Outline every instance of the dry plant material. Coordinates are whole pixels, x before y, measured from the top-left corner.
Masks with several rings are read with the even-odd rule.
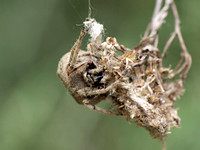
[[[164,140],[172,127],[178,127],[180,124],[180,119],[174,106],[177,98],[184,92],[183,83],[187,75],[191,65],[191,58],[187,50],[182,37],[180,29],[180,22],[176,7],[173,0],[165,0],[164,6],[162,0],[157,0],[153,16],[147,28],[143,38],[136,48],[130,49],[118,44],[116,38],[108,37],[105,42],[102,42],[103,25],[100,24],[94,19],[89,18],[85,21],[79,37],[72,48],[70,52],[65,54],[61,59],[59,63],[57,73],[60,78],[77,103],[82,104],[89,108],[106,114],[123,116],[129,121],[133,119],[135,123],[139,126],[146,128],[154,138]],[[159,37],[157,33],[166,18],[170,7],[173,13],[175,22],[175,28],[161,54],[157,46]],[[175,37],[177,37],[179,41],[181,49],[182,49],[180,62],[174,70],[168,67],[164,67],[162,63],[167,51]],[[80,50],[82,39],[86,33],[89,33],[91,37],[90,42],[87,47],[87,51]],[[109,109],[104,109],[97,106],[101,101],[106,101],[110,102],[111,106]],[[117,51],[123,54],[116,54]]]

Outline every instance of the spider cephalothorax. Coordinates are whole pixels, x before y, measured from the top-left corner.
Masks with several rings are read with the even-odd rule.
[[[154,22],[151,23],[151,29],[147,30],[144,37],[138,45],[134,49],[130,49],[118,44],[116,38],[108,37],[105,42],[102,42],[103,25],[99,24],[93,19],[88,19],[84,22],[84,26],[77,41],[76,42],[69,53],[65,54],[60,60],[57,73],[70,93],[79,104],[82,104],[91,109],[99,111],[106,114],[118,115],[122,115],[128,120],[134,119],[137,124],[147,129],[153,137],[163,140],[172,126],[180,126],[180,119],[177,113],[177,110],[173,106],[176,99],[183,91],[183,81],[185,80],[191,64],[191,58],[184,46],[180,46],[183,48],[183,58],[181,62],[174,70],[163,66],[162,61],[172,39],[168,41],[161,56],[158,47],[157,49],[158,39],[158,30],[167,14],[163,15],[159,14]],[[80,50],[82,39],[86,33],[89,33],[91,37],[90,42],[87,47],[87,51]],[[106,100],[111,103],[111,107],[107,109],[100,108],[96,106],[99,103]],[[175,4],[170,0],[166,5],[164,10],[159,13],[166,12],[171,4],[174,11],[176,11]],[[184,45],[178,29],[174,32],[180,40],[180,44]],[[175,80],[175,77],[180,73],[180,78]],[[176,24],[176,25],[179,30],[179,24]],[[157,22],[156,26],[152,23]],[[181,64],[184,59],[185,63]],[[123,54],[117,53],[117,51]]]
[[[105,70],[104,70],[102,65],[102,67],[98,67],[97,69],[97,65],[95,65],[93,61],[90,60],[87,65],[86,70],[86,71],[83,76],[84,76],[84,78],[85,82],[89,85],[87,86],[101,88],[105,87],[105,84],[107,83],[103,83],[102,80],[104,76]]]

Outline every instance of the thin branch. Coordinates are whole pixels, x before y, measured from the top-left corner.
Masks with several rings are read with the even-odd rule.
[[[185,78],[186,78],[191,66],[191,62],[192,63],[190,54],[189,54],[184,41],[181,33],[180,26],[180,21],[177,9],[175,4],[174,1],[171,5],[173,14],[174,14],[175,24],[175,31],[177,35],[179,42],[183,52],[182,55],[183,58],[184,56],[185,62],[175,73],[175,75],[178,74],[184,70],[185,71],[181,74],[181,78],[184,82]]]
[[[155,18],[155,17],[158,13],[159,12],[163,2],[163,0],[156,0],[154,12],[150,23],[148,25],[145,32],[144,37],[147,37],[148,36],[150,31],[152,27],[151,28],[152,24],[153,18]]]
[[[156,34],[157,34],[158,31],[163,23],[165,18],[167,17],[169,8],[171,4],[174,1],[172,0],[165,0],[165,4],[163,8],[159,11],[158,12],[158,8],[161,8],[162,2],[161,4],[160,0],[157,0],[156,3],[156,11],[155,9],[154,14],[152,18],[151,27],[151,32],[150,36]]]
[[[156,16],[159,12],[161,8],[163,1],[164,0],[157,0],[155,4],[155,10],[154,8],[153,18],[156,17]]]
[[[174,31],[169,38],[166,43],[163,50],[161,57],[160,65],[162,66],[162,62],[164,58],[166,55],[167,51],[171,45],[176,36],[177,36],[178,40],[179,40],[180,46],[182,50],[182,58],[177,65],[172,77],[172,78],[177,75],[183,72],[180,76],[181,80],[183,80],[184,82],[185,78],[186,78],[191,66],[191,57],[188,52],[183,39],[180,28],[180,20],[176,6],[174,1],[172,0],[165,0],[165,5],[162,7],[161,8],[163,0],[156,0],[155,8],[154,11],[152,19],[147,28],[145,32],[144,38],[145,37],[149,37],[147,36],[155,35],[154,38],[154,46],[157,47],[158,43],[158,31],[162,25],[164,21],[165,17],[166,19],[170,6],[172,9],[172,10],[174,17],[175,27]]]
[[[161,57],[163,59],[166,55],[166,53],[172,42],[176,36],[176,34],[177,33],[173,32],[170,37],[166,43],[166,44],[163,50]]]

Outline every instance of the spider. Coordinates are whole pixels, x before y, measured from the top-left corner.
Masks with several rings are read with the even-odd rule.
[[[90,109],[98,111],[105,114],[114,115],[119,115],[118,113],[107,110],[104,109],[97,106],[96,105],[100,102],[106,99],[106,98],[109,94],[110,89],[116,84],[112,83],[109,74],[106,73],[104,69],[105,67],[104,65],[100,63],[101,59],[100,57],[95,56],[90,52],[81,50],[80,48],[81,46],[82,40],[84,36],[88,31],[87,23],[94,21],[93,19],[87,19],[85,23],[85,26],[83,27],[77,40],[71,49],[70,52],[65,54],[61,59],[58,66],[57,74],[64,84],[77,103],[80,104],[84,105]],[[107,87],[105,86],[108,85]]]
[[[97,106],[97,104],[104,100],[111,100],[113,104],[112,107],[115,107],[115,104],[118,103],[118,98],[120,93],[124,87],[122,87],[121,83],[129,83],[125,81],[131,79],[126,77],[128,72],[132,72],[130,68],[125,69],[123,68],[133,61],[136,65],[135,58],[135,53],[129,49],[128,49],[123,46],[119,46],[115,38],[107,38],[106,42],[102,43],[101,40],[103,30],[100,30],[101,26],[93,19],[87,18],[77,40],[71,49],[70,52],[65,54],[61,59],[59,63],[57,73],[60,78],[63,82],[66,87],[78,104],[84,105],[90,109],[98,111],[105,114],[116,115],[123,115],[122,106],[118,104],[114,111],[106,110]],[[88,51],[84,51],[80,49],[82,41],[84,36],[87,32],[92,35],[90,44],[88,44]],[[117,57],[114,50],[117,50],[125,54],[121,58],[121,56]],[[90,30],[97,30],[96,34],[95,32]],[[117,94],[113,94],[117,92],[118,90]],[[124,62],[122,61],[127,60]]]

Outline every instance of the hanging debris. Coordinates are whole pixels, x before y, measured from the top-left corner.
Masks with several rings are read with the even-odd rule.
[[[172,127],[179,127],[180,123],[180,119],[174,106],[177,98],[184,92],[183,83],[187,75],[191,65],[191,58],[187,50],[182,37],[180,29],[180,22],[175,4],[172,0],[166,0],[164,6],[162,7],[162,1],[157,0],[154,14],[148,26],[143,38],[136,48],[130,49],[118,44],[116,38],[108,37],[105,42],[102,42],[103,26],[94,19],[89,18],[85,21],[79,37],[69,53],[65,54],[61,59],[59,63],[57,73],[60,78],[77,103],[82,104],[91,109],[96,110],[105,114],[123,116],[129,121],[134,120],[134,122],[148,130],[153,137],[162,140],[166,137]],[[166,43],[162,55],[157,47],[158,43],[158,31],[167,16],[169,8],[171,8],[174,15],[175,25],[175,29]],[[181,54],[182,58],[180,62],[174,70],[163,66],[162,62],[168,49],[175,37],[178,38],[182,52]],[[87,47],[87,51],[80,50],[82,39],[86,33],[89,33],[91,37],[90,42]],[[103,101],[109,101],[111,105],[110,109],[104,109],[97,106],[97,104]],[[120,55],[115,54],[117,51],[123,53]],[[178,74],[181,76],[177,78]]]

